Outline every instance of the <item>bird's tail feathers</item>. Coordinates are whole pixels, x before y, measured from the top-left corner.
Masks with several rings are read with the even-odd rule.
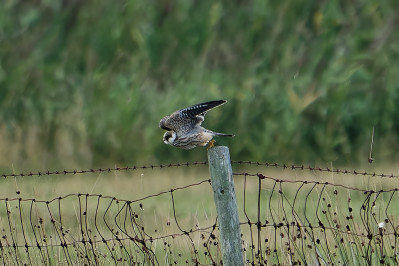
[[[215,135],[218,136],[224,136],[233,137],[236,136],[232,134],[218,133],[214,132]]]

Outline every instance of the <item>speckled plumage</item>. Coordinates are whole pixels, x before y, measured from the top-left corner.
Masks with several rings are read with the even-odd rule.
[[[163,137],[164,143],[184,149],[191,149],[198,146],[206,146],[214,136],[234,136],[230,134],[217,133],[201,127],[201,125],[204,120],[206,112],[215,107],[225,104],[228,101],[222,100],[218,100],[199,104],[186,108],[177,111],[168,116],[163,117],[159,124],[160,128],[167,130]]]

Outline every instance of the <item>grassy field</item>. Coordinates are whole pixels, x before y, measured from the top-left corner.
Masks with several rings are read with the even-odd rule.
[[[202,264],[220,263],[221,257],[217,230],[211,229],[217,220],[211,187],[207,181],[209,177],[207,166],[188,167],[107,172],[102,173],[15,178],[4,179],[0,192],[3,196],[0,205],[1,227],[3,231],[2,246],[2,259],[7,265],[16,259],[38,265],[51,262],[59,264],[84,264],[90,261],[103,265],[119,260],[127,265],[133,262],[166,265],[175,263]],[[234,172],[262,173],[266,178],[261,180],[261,186],[256,176],[235,175],[236,191],[246,260],[258,264],[281,264],[308,263],[361,265],[370,262],[374,264],[384,261],[389,264],[395,263],[398,246],[393,234],[399,221],[399,211],[394,207],[399,195],[395,191],[375,193],[354,190],[349,188],[363,189],[376,191],[394,189],[397,185],[396,179],[380,178],[338,174],[331,174],[301,170],[283,170],[261,167],[243,167],[236,165]],[[323,182],[343,185],[347,187],[328,185],[324,186]],[[379,231],[378,225],[382,221],[385,227]],[[68,243],[67,249],[60,246],[62,242]],[[24,247],[26,242],[30,246],[27,253]],[[36,248],[37,243],[41,245],[42,249]],[[277,182],[269,177],[284,181]],[[310,183],[316,180],[322,184]],[[14,244],[19,247],[15,253]],[[21,202],[12,198],[22,198]]]

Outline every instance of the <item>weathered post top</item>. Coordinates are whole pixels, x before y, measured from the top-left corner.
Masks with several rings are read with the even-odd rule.
[[[224,146],[217,146],[208,150],[208,159],[211,177],[211,182],[214,193],[214,199],[218,216],[220,236],[223,264],[229,266],[237,266],[244,265],[241,249],[241,237],[239,220],[233,179],[229,149]]]

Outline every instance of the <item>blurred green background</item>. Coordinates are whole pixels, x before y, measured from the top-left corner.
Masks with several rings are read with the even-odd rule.
[[[11,169],[91,167],[165,163],[206,159],[206,148],[200,148],[187,151],[164,145],[162,141],[163,130],[158,128],[159,119],[177,109],[210,100],[226,99],[229,103],[208,113],[204,126],[215,131],[235,134],[236,138],[217,138],[217,144],[229,146],[233,160],[271,161],[313,164],[331,162],[337,165],[366,163],[369,155],[372,128],[375,127],[374,152],[375,162],[392,162],[397,159],[399,121],[399,0],[312,1],[267,1],[261,0],[237,1],[199,0],[115,1],[51,0],[33,1],[3,0],[0,9],[0,168]]]

